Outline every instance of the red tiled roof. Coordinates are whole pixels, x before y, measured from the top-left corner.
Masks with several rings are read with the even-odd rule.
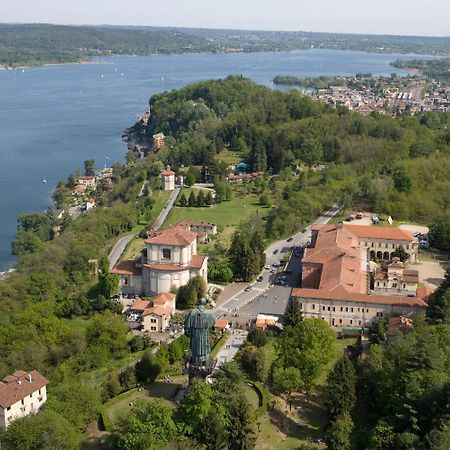
[[[0,407],[5,408],[9,407],[31,394],[47,385],[49,382],[45,377],[35,370],[30,372],[18,371],[4,378],[2,383],[0,385]],[[28,375],[31,375],[31,383],[29,380]]]
[[[423,287],[418,287],[416,290],[416,296],[421,299],[425,301],[427,301],[429,297],[434,291],[435,290],[427,286],[421,286]]]
[[[228,320],[224,319],[218,319],[215,323],[215,328],[223,330],[229,325]]]
[[[427,307],[427,303],[420,298],[416,297],[389,296],[379,295],[372,295],[361,293],[353,293],[347,292],[343,289],[338,291],[328,291],[321,289],[293,288],[291,294],[293,297],[343,301],[378,304],[385,304],[403,306],[414,306],[423,308]]]
[[[142,268],[138,267],[136,267],[136,260],[124,260],[116,264],[116,265],[111,271],[112,274],[124,275],[128,275],[141,276],[142,274]]]
[[[161,175],[169,176],[171,175],[175,175],[175,172],[174,172],[170,170],[163,170],[165,171],[161,171],[160,174]]]
[[[163,292],[158,295],[153,299],[153,303],[156,304],[163,304],[168,301],[168,302],[172,302],[175,299],[176,295],[172,293],[168,292]]]
[[[130,308],[132,310],[139,311],[143,311],[152,306],[151,302],[150,302],[147,300],[140,299],[136,299],[133,303]]]
[[[196,269],[200,269],[202,266],[206,257],[207,256],[197,255],[192,255],[191,260],[189,264],[189,268]]]
[[[166,230],[151,233],[145,243],[153,244],[157,244],[179,246],[188,246],[196,239],[197,235],[195,232],[188,231],[182,227],[173,227]]]
[[[398,228],[394,227],[369,226],[359,225],[352,225],[344,224],[344,227],[349,229],[359,238],[367,238],[391,240],[408,241],[408,242],[413,241],[413,237],[412,232]]]
[[[173,307],[167,306],[168,307],[158,306],[154,306],[147,309],[143,312],[142,316],[146,316],[152,314],[159,316],[170,316],[170,315],[173,311]]]

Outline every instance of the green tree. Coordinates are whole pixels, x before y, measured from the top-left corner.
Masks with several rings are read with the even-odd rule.
[[[285,326],[296,326],[303,320],[302,309],[302,305],[298,298],[291,297],[288,306],[285,319]]]
[[[335,334],[326,322],[317,318],[310,319],[301,321],[296,327],[288,327],[281,333],[280,338],[276,345],[278,357],[278,361],[284,369],[291,366],[300,370],[302,381],[307,391],[311,390],[315,382],[325,369],[328,363],[332,360],[333,356],[334,345],[336,338]]]
[[[204,206],[208,207],[212,205],[213,200],[212,195],[210,191],[208,191],[205,197],[205,202]]]
[[[205,206],[205,197],[203,193],[203,190],[200,190],[199,194],[198,194],[196,202],[197,206],[197,207],[201,207]]]
[[[182,192],[179,199],[179,205],[182,207],[186,207],[188,204],[188,202],[184,193],[185,192]]]
[[[240,362],[243,369],[253,381],[264,381],[266,374],[266,358],[264,349],[246,344],[242,349],[239,356]]]
[[[171,410],[159,399],[148,401],[139,400],[129,413],[120,417],[116,423],[110,440],[111,448],[118,450],[143,449],[151,450],[160,448],[172,440],[176,438],[177,432],[175,424],[172,418]]]
[[[84,172],[85,176],[95,176],[95,163],[93,159],[89,159],[84,161]]]
[[[335,365],[333,369],[329,374],[327,379],[326,398],[326,403],[329,414],[331,418],[337,417],[344,413],[348,413],[351,414],[356,402],[356,373],[353,364],[345,354]]]
[[[276,391],[282,393],[287,394],[290,405],[291,402],[291,394],[299,389],[302,385],[302,380],[300,372],[297,368],[293,367],[289,367],[285,368],[275,365],[273,369],[272,376],[273,385]]]
[[[160,362],[156,358],[151,351],[147,351],[142,357],[140,361],[136,365],[136,377],[138,381],[148,383],[154,382],[161,372],[162,368]]]
[[[209,450],[223,450],[227,449],[228,437],[226,426],[226,420],[224,416],[224,407],[211,407],[203,422],[202,429],[199,439],[206,447]]]
[[[185,178],[184,183],[185,181],[186,186],[190,187],[194,185],[196,181],[195,177],[192,173],[188,173]]]
[[[428,237],[430,245],[435,248],[448,252],[450,252],[450,213],[445,214],[437,216],[430,225],[429,230]]]
[[[46,409],[39,413],[39,414],[13,421],[3,433],[0,433],[0,443],[2,450],[32,450],[36,449],[57,450],[72,450],[77,449],[81,444],[82,436],[62,415],[50,410]]]
[[[122,386],[126,391],[135,387],[137,383],[136,374],[136,368],[133,366],[128,366],[124,368],[120,374],[119,379],[119,380]]]
[[[232,395],[228,401],[227,414],[227,422],[228,446],[229,450],[248,450],[253,448],[254,446],[255,437],[252,426],[251,413],[251,406],[243,394],[238,394],[236,395]]]
[[[267,341],[267,335],[265,331],[261,329],[254,327],[252,327],[249,332],[247,336],[247,341],[251,343],[253,345],[257,347],[263,347],[266,345]]]
[[[396,248],[392,254],[392,257],[399,257],[402,262],[406,261],[409,257],[408,253],[407,253],[402,245],[401,245],[397,247]]]
[[[106,392],[107,397],[110,398],[117,396],[122,390],[122,387],[119,380],[119,376],[117,370],[113,369],[108,374],[106,379],[104,383],[104,387]]]
[[[339,415],[330,423],[326,432],[325,440],[330,450],[350,450],[352,447],[351,440],[351,436],[354,426],[351,416],[348,412],[344,412]]]
[[[188,200],[188,206],[191,207],[195,207],[197,203],[195,193],[194,195],[194,191],[191,191]]]

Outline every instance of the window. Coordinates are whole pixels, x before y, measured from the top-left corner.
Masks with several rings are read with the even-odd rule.
[[[32,398],[32,394],[31,393],[29,397]]]
[[[367,314],[369,311],[368,307],[366,310]]]
[[[8,406],[7,408],[8,412],[11,408],[11,406]]]
[[[359,325],[361,325],[361,320],[359,320]]]
[[[333,307],[333,312],[336,310],[334,306]]]
[[[353,312],[354,308],[353,307],[349,310],[352,312]]]
[[[312,304],[312,308],[314,311],[315,307],[315,304]]]
[[[406,245],[406,249],[409,249],[409,245]]]
[[[339,323],[342,324],[342,319],[339,319]]]
[[[325,307],[324,305],[322,310],[325,311]]]
[[[406,288],[406,284],[404,282],[403,286],[404,290]]]
[[[156,323],[156,319],[152,318],[151,321],[151,323]]]
[[[348,308],[347,306],[345,309],[347,313],[349,309]]]
[[[340,309],[341,313],[343,311],[343,307],[341,305]]]
[[[154,326],[150,327],[151,331],[156,331],[156,327],[152,327]]]
[[[330,310],[330,306],[329,305],[327,309],[328,309],[329,312]]]
[[[22,399],[21,402],[22,405],[24,405],[24,399]]]
[[[379,242],[378,245],[378,247],[381,247],[382,244]]]
[[[124,280],[123,280],[125,285],[129,284],[128,283],[128,278],[124,278]]]
[[[384,282],[383,285],[383,287],[386,287],[386,282]]]
[[[39,395],[41,395],[41,389],[39,389],[38,393],[39,391]]]
[[[162,258],[165,259],[171,259],[171,249],[163,248],[162,251]]]
[[[376,283],[377,287],[380,285],[380,282],[378,282]]]
[[[353,324],[353,322],[354,321],[350,320],[350,324]]]
[[[393,289],[394,288],[397,288],[397,283],[395,280],[392,284]]]
[[[388,248],[388,244],[386,242],[385,247],[386,248]]]
[[[383,316],[383,312],[377,312],[376,315],[378,317],[382,317]]]

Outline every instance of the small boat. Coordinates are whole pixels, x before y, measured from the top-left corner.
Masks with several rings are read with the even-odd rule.
[[[44,177],[44,179],[42,179],[43,183],[47,183],[47,181]]]
[[[104,78],[104,76],[105,75],[101,74],[101,78]]]

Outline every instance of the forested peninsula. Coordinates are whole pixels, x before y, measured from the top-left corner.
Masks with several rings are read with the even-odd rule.
[[[104,26],[71,26],[44,24],[0,24],[0,67],[13,67],[85,61],[94,57],[116,55],[147,55],[161,53],[226,52],[245,52],[286,51],[316,48],[373,52],[380,53],[406,53],[444,55],[450,54],[450,37],[391,36],[304,32],[229,30],[160,27]]]
[[[294,90],[287,92],[273,90],[236,75],[225,79],[202,82],[152,96],[148,124],[138,123],[129,131],[148,143],[155,133],[165,133],[166,145],[157,152],[149,151],[139,159],[131,148],[126,163],[113,165],[113,189],[94,192],[98,207],[74,221],[66,220],[59,234],[51,233],[47,215],[22,216],[18,226],[26,244],[21,247],[17,271],[0,283],[0,378],[18,369],[36,369],[49,378],[49,399],[42,414],[16,422],[1,439],[7,449],[22,449],[28,435],[47,448],[77,449],[89,424],[98,419],[108,399],[135,386],[140,367],[179,371],[184,349],[162,346],[156,360],[141,359],[135,370],[129,363],[141,357],[147,344],[130,337],[119,309],[110,299],[118,280],[109,274],[107,254],[119,236],[148,229],[152,225],[158,205],[159,172],[167,163],[175,170],[187,168],[194,180],[213,183],[220,203],[225,207],[237,196],[240,206],[249,196],[258,198],[255,213],[245,222],[259,227],[266,242],[298,232],[333,204],[376,211],[393,217],[431,225],[430,243],[450,253],[450,130],[450,115],[443,113],[425,113],[395,117],[373,114],[365,117],[344,108],[329,108]],[[346,440],[354,429],[349,413],[357,402],[356,425],[351,438],[357,448],[421,449],[436,450],[448,437],[448,405],[450,354],[449,331],[450,291],[448,278],[432,299],[428,322],[419,322],[413,334],[401,335],[392,345],[376,345],[358,368],[357,376],[343,378],[353,385],[346,388],[352,399],[336,411],[345,413]],[[136,448],[128,445],[148,444],[149,448],[200,448],[206,439],[217,440],[216,428],[206,436],[203,425],[217,425],[224,448],[252,448],[257,427],[243,394],[243,373],[233,365],[220,373],[218,386],[200,391],[175,412],[155,403],[113,426],[108,446],[115,449]],[[226,179],[230,155],[247,164],[250,172],[262,173],[260,178],[232,190]],[[210,245],[210,268],[216,271],[220,265],[233,269],[229,239]],[[300,341],[290,332],[282,336],[273,358],[281,358],[283,349],[290,349]],[[62,201],[72,185],[73,176],[57,185],[58,198]],[[342,418],[330,415],[330,429],[341,430]],[[226,447],[236,432],[246,447]],[[139,203],[135,202],[146,179],[150,187]],[[330,375],[330,398],[338,392]],[[205,416],[198,415],[197,404],[206,405]],[[245,210],[240,207],[238,221]],[[145,415],[146,427],[140,425]]]

